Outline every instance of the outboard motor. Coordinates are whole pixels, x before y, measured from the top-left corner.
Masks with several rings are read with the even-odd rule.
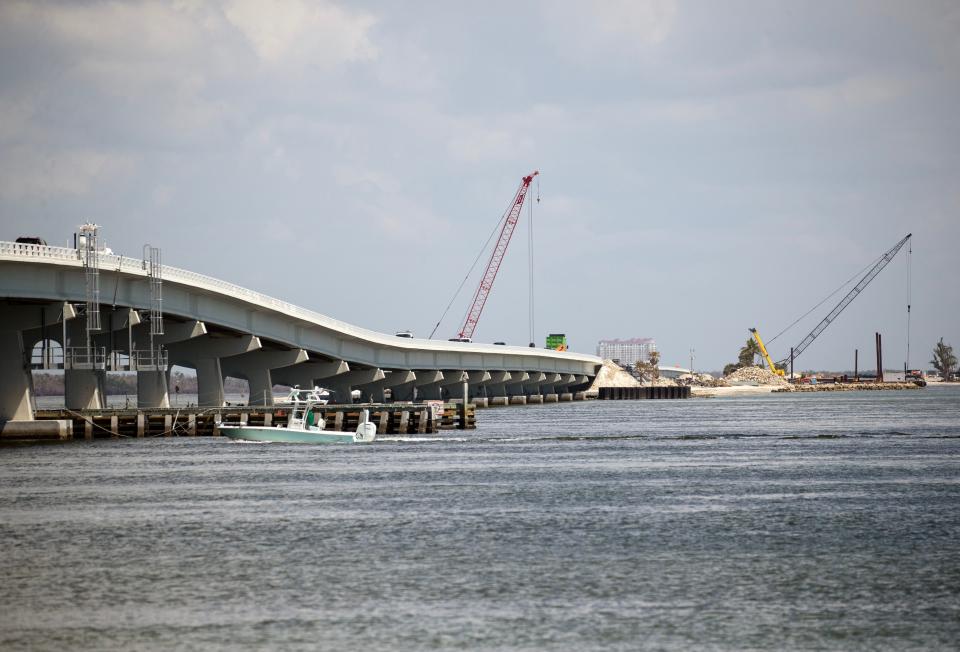
[[[365,409],[361,411],[360,423],[354,436],[354,441],[358,443],[369,443],[374,441],[376,437],[376,426],[369,421],[369,411]]]

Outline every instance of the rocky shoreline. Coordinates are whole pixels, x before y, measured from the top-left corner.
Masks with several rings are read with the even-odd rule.
[[[921,386],[912,382],[887,382],[883,383],[825,383],[813,385],[794,385],[786,387],[778,387],[772,390],[774,392],[815,392],[838,391],[867,391],[890,390],[900,390],[921,389]]]

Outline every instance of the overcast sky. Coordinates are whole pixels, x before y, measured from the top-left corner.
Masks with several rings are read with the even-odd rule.
[[[754,325],[770,338],[910,232],[914,233],[912,367],[927,362],[937,337],[960,346],[960,166],[960,3],[944,2],[812,2],[559,1],[466,3],[191,1],[174,2],[1,3],[0,13],[0,239],[31,233],[64,245],[79,222],[94,220],[115,252],[137,256],[144,242],[163,248],[164,262],[225,279],[368,328],[427,336],[525,174],[539,168],[541,201],[534,211],[537,343],[549,332],[566,332],[574,350],[593,352],[599,338],[654,336],[666,363],[686,363],[692,346],[698,369],[717,369],[732,359]],[[907,258],[904,251],[797,362],[801,368],[852,368],[853,348],[872,360],[873,332],[883,331],[887,367],[902,365],[906,346]],[[526,210],[476,333],[477,341],[528,342]],[[783,357],[832,306],[829,301],[770,347]],[[470,281],[437,336],[455,335],[476,281]]]

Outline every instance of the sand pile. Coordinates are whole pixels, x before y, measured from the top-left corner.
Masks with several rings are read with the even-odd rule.
[[[589,390],[595,390],[601,387],[636,387],[641,385],[631,374],[609,359],[604,359],[601,367]]]
[[[732,373],[725,378],[728,384],[735,385],[739,384],[744,385],[748,384],[765,385],[788,385],[789,383],[783,378],[765,369],[755,366],[744,367]]]

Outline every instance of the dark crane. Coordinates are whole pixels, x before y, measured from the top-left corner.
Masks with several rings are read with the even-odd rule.
[[[854,287],[802,341],[793,348],[793,358],[796,359],[836,318],[888,264],[911,238],[913,234],[908,234],[882,256],[878,261]],[[791,358],[787,357],[776,364],[782,365],[789,362]]]

